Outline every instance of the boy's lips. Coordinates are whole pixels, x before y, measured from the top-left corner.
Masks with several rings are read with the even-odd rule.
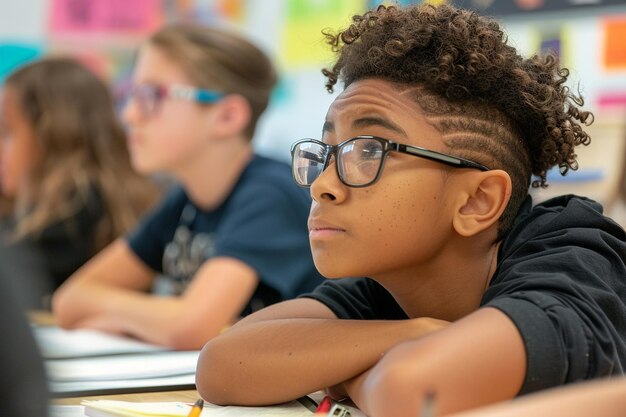
[[[309,238],[316,238],[331,237],[345,232],[347,231],[343,228],[334,224],[318,218],[313,218],[308,220]]]
[[[318,218],[310,218],[308,222],[308,226],[309,230],[322,229],[333,229],[342,231],[346,230],[334,224]]]

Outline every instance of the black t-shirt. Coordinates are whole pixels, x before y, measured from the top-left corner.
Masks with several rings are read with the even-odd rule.
[[[504,239],[499,250],[497,268],[490,284],[481,301],[481,306],[497,307],[514,322],[523,338],[527,354],[527,375],[520,393],[526,393],[562,384],[596,377],[623,373],[626,368],[626,235],[623,229],[614,222],[601,214],[602,206],[588,199],[572,196],[563,196],[544,202],[532,208],[530,197],[524,204],[512,229]],[[327,281],[306,297],[314,298],[325,304],[341,319],[379,319],[396,320],[408,318],[388,291],[370,278],[350,278]]]
[[[200,266],[210,258],[221,256],[236,258],[254,269],[259,277],[259,284],[253,296],[242,313],[248,314],[272,303],[291,298],[315,288],[323,279],[314,267],[308,241],[307,219],[311,201],[307,191],[294,185],[289,165],[256,155],[245,169],[228,197],[219,207],[207,212],[195,206],[182,188],[176,188],[156,210],[145,219],[128,238],[129,246],[141,260],[155,271],[162,273],[171,282],[174,294],[184,290]]]
[[[48,307],[45,299],[81,266],[95,254],[95,235],[97,226],[104,213],[104,207],[100,193],[92,189],[83,205],[70,217],[51,224],[36,236],[28,236],[15,242],[10,236],[13,227],[9,221],[5,226],[4,235],[0,242],[0,277],[4,277],[15,287],[15,291],[22,300],[25,308],[44,308]]]

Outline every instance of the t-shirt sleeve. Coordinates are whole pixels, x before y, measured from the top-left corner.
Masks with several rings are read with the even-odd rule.
[[[327,280],[312,292],[301,297],[314,299],[322,303],[332,310],[339,319],[370,320],[395,320],[408,318],[404,312],[386,289],[370,278],[344,278]]]
[[[487,291],[484,298],[485,305],[499,309],[513,321],[523,338],[527,355],[527,375],[520,393],[527,393],[575,381],[622,373],[626,359],[626,293],[624,279],[626,277],[624,235],[607,223],[604,228],[580,228],[542,233],[518,246],[512,255],[502,261],[499,267],[498,280]]]
[[[161,204],[143,218],[138,225],[126,238],[130,248],[144,263],[157,272],[163,272],[162,267],[162,259],[165,246],[172,238],[179,221],[181,213],[188,199],[181,188],[176,188],[165,198]]]
[[[306,193],[290,183],[291,190],[283,188],[280,182],[269,181],[257,181],[245,183],[232,196],[217,229],[215,248],[215,256],[224,256],[236,258],[250,266],[256,271],[262,283],[279,292],[284,299],[292,298],[301,293],[311,290],[322,278],[315,272],[308,241],[307,217],[310,204],[310,200]]]

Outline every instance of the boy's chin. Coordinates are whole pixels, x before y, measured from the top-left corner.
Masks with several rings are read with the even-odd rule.
[[[330,265],[322,265],[318,263],[315,263],[316,268],[321,275],[327,279],[338,279],[342,278],[355,276],[354,274],[350,273],[350,271],[345,268],[329,266]]]

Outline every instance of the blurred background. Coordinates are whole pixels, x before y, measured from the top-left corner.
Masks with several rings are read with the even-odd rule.
[[[260,153],[287,161],[291,142],[303,137],[319,137],[325,113],[334,96],[326,92],[320,69],[332,62],[332,55],[324,43],[321,30],[325,28],[337,29],[348,25],[350,16],[382,3],[413,3],[418,1],[389,2],[366,0],[19,0],[0,0],[0,84],[8,73],[20,65],[46,55],[70,54],[86,64],[105,80],[113,91],[123,91],[129,84],[136,49],[149,34],[163,24],[176,21],[192,21],[231,27],[247,36],[271,56],[280,72],[280,82],[274,92],[270,107],[261,122],[255,142]],[[580,169],[562,178],[556,172],[549,175],[550,188],[536,192],[540,198],[565,192],[583,194],[604,202],[616,185],[626,150],[626,0],[451,0],[447,2],[494,16],[503,23],[511,41],[525,56],[549,49],[558,53],[564,65],[571,70],[569,85],[584,95],[587,108],[595,113],[596,121],[590,130],[593,145],[580,150]],[[445,3],[445,0],[431,0],[430,3]]]

